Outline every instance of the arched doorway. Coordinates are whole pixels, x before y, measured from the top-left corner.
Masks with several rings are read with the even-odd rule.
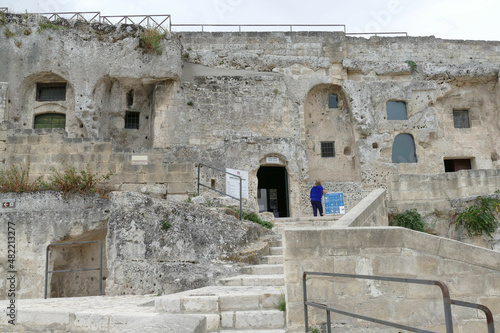
[[[289,217],[289,201],[288,178],[288,174],[286,168],[281,166],[261,166],[257,172],[258,184],[258,195],[259,211],[261,212],[266,211],[274,213],[276,217]]]

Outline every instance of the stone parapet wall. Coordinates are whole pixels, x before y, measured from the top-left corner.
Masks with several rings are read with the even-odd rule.
[[[388,226],[387,202],[386,197],[386,190],[382,189],[378,189],[371,192],[341,218],[335,223],[335,227],[343,228],[347,227]]]
[[[287,288],[287,314],[289,329],[293,332],[303,330],[304,320],[302,277],[304,271],[386,276],[439,280],[447,284],[453,299],[482,304],[490,308],[498,322],[500,318],[500,253],[451,240],[397,227],[369,227],[365,228],[290,230],[284,230],[285,281]],[[320,303],[365,315],[431,330],[442,331],[445,325],[441,292],[436,286],[423,286],[365,280],[329,279],[315,279],[308,281],[308,299]],[[475,332],[486,331],[486,319],[475,310],[453,307],[454,326],[464,332]],[[386,332],[387,328],[348,317],[332,315],[333,328],[339,332]],[[317,326],[327,321],[325,311],[310,310],[310,323]]]
[[[391,180],[388,187],[389,205],[390,209],[396,209],[401,212],[407,209],[415,208],[420,211],[448,210],[452,209],[452,200],[472,196],[493,194],[500,189],[500,170],[494,170],[462,170],[458,172],[443,173],[435,175],[430,175],[406,174],[395,177]]]
[[[193,192],[193,163],[171,158],[162,150],[154,149],[116,148],[111,140],[88,138],[68,138],[63,129],[29,129],[27,130],[14,130],[0,131],[0,146],[2,142],[2,135],[6,136],[5,159],[2,164],[5,170],[12,165],[21,166],[30,166],[30,174],[33,179],[41,176],[48,180],[48,176],[54,173],[52,169],[61,171],[68,167],[74,167],[78,170],[86,169],[99,174],[113,173],[108,185],[108,189],[130,190],[163,196],[179,194],[185,195]]]

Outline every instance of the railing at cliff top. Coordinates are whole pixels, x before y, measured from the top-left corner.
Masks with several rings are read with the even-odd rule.
[[[223,29],[223,31],[235,31],[227,28],[237,28],[237,32],[248,31],[283,31],[287,30],[291,32],[306,31],[319,31],[342,32],[347,36],[377,36],[381,35],[390,36],[408,36],[407,32],[355,32],[357,33],[346,32],[346,24],[172,24],[171,19],[171,15],[167,14],[147,15],[129,15],[101,16],[99,12],[56,12],[52,13],[38,13],[48,18],[51,22],[63,19],[78,20],[88,23],[97,23],[113,25],[126,24],[141,26],[150,29],[158,29],[164,32],[171,32],[173,27],[184,31],[193,31],[191,30],[183,30],[185,28],[197,28],[204,32],[208,29],[212,30]],[[8,7],[0,7],[0,13],[8,13]],[[249,28],[258,28],[253,30]]]
[[[99,12],[60,12],[56,13],[39,13],[46,17],[51,21],[57,21],[62,19],[75,20],[79,20],[88,23],[98,23],[112,25],[127,24],[141,26],[150,29],[158,29],[164,32],[170,31],[170,23],[171,15],[167,14],[149,15],[131,15],[109,16],[101,16]]]

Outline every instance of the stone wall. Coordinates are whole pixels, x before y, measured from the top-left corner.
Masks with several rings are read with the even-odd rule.
[[[446,211],[452,209],[452,201],[460,198],[481,195],[486,195],[494,193],[500,189],[500,170],[462,170],[458,172],[431,175],[405,174],[393,178],[389,184],[389,205],[392,209],[396,208],[401,212],[407,209],[415,208],[421,211],[430,212],[437,210]]]
[[[500,320],[500,275],[498,271],[500,256],[497,252],[407,229],[392,227],[369,227],[365,228],[330,229],[322,228],[306,230],[284,230],[285,281],[287,288],[287,308],[288,328],[293,332],[303,331],[304,323],[302,281],[303,271],[386,276],[438,280],[447,284],[453,299],[486,305],[493,312],[496,321]],[[307,283],[309,300],[344,310],[434,331],[444,331],[444,317],[441,291],[435,286],[408,285],[399,283],[337,278],[310,278]],[[461,332],[486,331],[486,319],[475,310],[453,306],[452,311],[455,326]],[[339,332],[387,332],[388,328],[349,317],[332,314],[332,326]],[[310,324],[318,326],[326,322],[326,312],[312,309],[309,316]]]
[[[156,175],[130,175],[131,168],[124,167],[124,176],[119,178],[124,188],[136,190],[142,186],[128,186],[125,178],[163,192],[169,184],[159,173],[161,163],[204,163],[224,169],[229,168],[249,171],[249,198],[257,205],[258,169],[263,166],[285,167],[288,175],[288,195],[291,216],[302,216],[309,212],[305,188],[317,179],[345,188],[355,183],[363,191],[388,187],[393,177],[406,174],[435,175],[444,173],[446,160],[470,160],[472,169],[496,169],[500,167],[500,121],[497,110],[500,106],[498,41],[452,41],[426,37],[373,37],[369,39],[350,37],[341,32],[182,32],[170,34],[161,41],[161,54],[147,54],[140,46],[140,28],[126,25],[118,27],[61,22],[67,29],[55,30],[49,29],[25,35],[24,30],[36,31],[41,17],[8,14],[5,27],[17,34],[15,38],[0,39],[0,57],[4,60],[0,69],[0,103],[5,122],[2,129],[13,129],[12,135],[24,140],[22,130],[32,130],[35,116],[53,112],[66,115],[66,136],[72,139],[96,139],[111,143],[113,150],[127,149],[142,155],[165,156],[153,166],[139,170]],[[400,134],[410,135],[416,149],[405,153],[416,156],[416,163],[392,163],[394,140]],[[66,83],[68,97],[63,101],[43,102],[36,99],[37,83]],[[387,120],[387,101],[405,102],[407,112],[407,120]],[[457,110],[467,110],[470,122],[470,128],[454,128],[453,112]],[[182,178],[168,193],[189,193],[193,187]],[[138,112],[139,128],[124,128],[127,112]],[[334,142],[335,156],[327,158],[321,156],[321,142]],[[337,94],[339,104],[331,109],[327,102],[329,94]],[[18,154],[27,160],[33,152],[24,148]],[[267,164],[267,157],[279,157],[279,164]],[[215,184],[223,189],[224,180],[218,175]],[[92,163],[79,153],[72,158]],[[22,42],[21,48],[15,45],[14,39]],[[13,146],[9,154],[18,148]]]
[[[28,129],[26,130],[6,130],[0,132],[6,135],[5,166],[14,165],[30,168],[30,174],[33,179],[41,177],[48,181],[50,176],[54,174],[53,169],[61,171],[69,167],[74,167],[78,170],[88,169],[93,172],[102,175],[110,172],[113,174],[106,186],[110,189],[114,189],[143,192],[162,197],[169,195],[193,193],[193,164],[170,158],[161,151],[144,149],[117,148],[111,140],[92,138],[68,138],[63,129]]]

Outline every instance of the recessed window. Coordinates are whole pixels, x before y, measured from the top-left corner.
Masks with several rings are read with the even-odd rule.
[[[126,98],[127,96],[127,103],[128,107],[132,107],[134,103],[134,91],[133,89],[128,92]]]
[[[411,134],[398,134],[394,140],[392,151],[392,163],[417,163],[414,140]]]
[[[34,127],[35,129],[40,128],[65,128],[65,118],[67,117],[63,114],[43,114],[35,116],[34,123]]]
[[[457,128],[470,128],[469,115],[469,111],[467,110],[453,110],[454,127]]]
[[[37,83],[36,97],[36,101],[62,101],[66,100],[66,83]]]
[[[138,112],[131,112],[127,111],[125,117],[125,128],[128,129],[139,129],[139,117],[140,113]]]
[[[335,157],[335,146],[333,141],[329,142],[321,142],[321,157]]]
[[[328,108],[338,108],[338,99],[337,95],[333,94],[330,94],[328,98]]]
[[[387,113],[387,119],[390,120],[407,120],[407,112],[406,103],[401,101],[389,101],[386,103]]]
[[[471,159],[446,159],[444,160],[445,172],[456,172],[460,170],[470,170],[471,168]]]

